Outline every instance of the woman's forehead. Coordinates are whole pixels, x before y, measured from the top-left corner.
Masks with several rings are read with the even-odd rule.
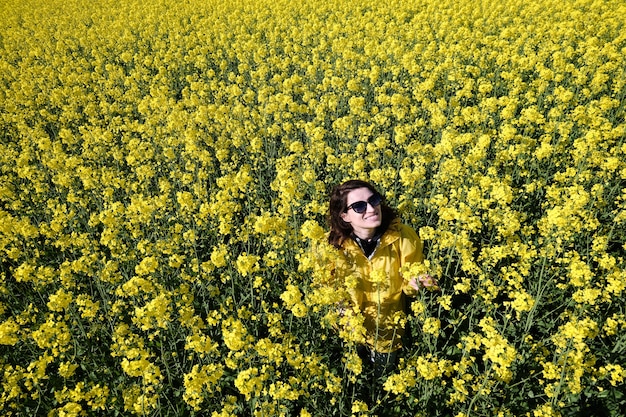
[[[374,194],[369,188],[363,187],[352,190],[348,193],[346,197],[346,201],[347,205],[351,204],[358,201],[365,201]]]

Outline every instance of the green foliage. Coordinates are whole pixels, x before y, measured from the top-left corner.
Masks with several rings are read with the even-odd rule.
[[[225,3],[213,1],[94,2],[56,1],[5,1],[0,7],[0,409],[3,415],[290,416],[618,416],[624,407],[625,304],[626,178],[624,4],[612,1],[469,2],[465,1],[374,2],[265,1]],[[332,286],[322,258],[328,190],[348,178],[370,179],[424,240],[428,269],[441,283],[441,292],[422,292],[411,303],[407,317],[408,335],[398,366],[379,379],[359,354],[356,332],[359,316],[341,319],[336,312],[346,286]]]

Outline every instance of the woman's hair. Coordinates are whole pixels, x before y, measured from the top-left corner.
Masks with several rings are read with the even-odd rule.
[[[344,221],[341,215],[346,211],[347,205],[347,196],[350,191],[361,188],[367,188],[373,193],[381,195],[370,183],[360,180],[349,180],[339,185],[335,186],[331,192],[329,206],[328,221],[330,229],[328,240],[329,243],[337,248],[341,248],[344,241],[349,238],[353,231],[352,225]],[[398,216],[393,209],[387,206],[383,199],[381,203],[382,222],[381,225],[377,230],[378,233],[384,232],[392,221]]]

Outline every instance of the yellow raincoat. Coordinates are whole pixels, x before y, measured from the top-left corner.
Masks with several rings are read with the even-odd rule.
[[[423,245],[416,232],[408,226],[402,224],[396,218],[381,237],[379,245],[368,259],[355,241],[348,238],[343,244],[341,254],[336,261],[334,274],[336,279],[344,279],[350,276],[356,280],[356,288],[349,289],[350,296],[356,310],[361,312],[365,319],[364,325],[367,332],[367,344],[377,352],[392,352],[401,348],[404,329],[399,323],[404,316],[405,306],[405,295],[413,296],[417,291],[407,284],[409,277],[401,276],[401,269],[404,264],[423,262]]]

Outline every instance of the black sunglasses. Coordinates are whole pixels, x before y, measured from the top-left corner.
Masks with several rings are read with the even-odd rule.
[[[346,208],[344,212],[346,212],[352,208],[356,213],[360,214],[364,213],[367,209],[368,202],[372,208],[376,207],[381,204],[382,198],[379,194],[375,193],[366,201],[358,201],[351,204]]]

